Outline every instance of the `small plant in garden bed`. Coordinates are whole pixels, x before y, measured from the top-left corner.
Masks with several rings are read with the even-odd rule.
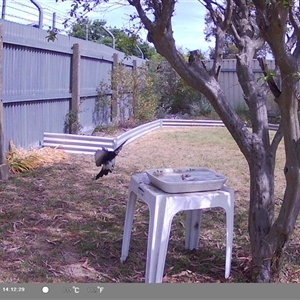
[[[92,134],[93,135],[98,135],[98,133],[102,133],[107,135],[111,135],[115,134],[119,130],[117,126],[113,125],[98,125],[94,130]]]
[[[60,162],[68,157],[68,156],[64,151],[57,149],[50,148],[32,149],[28,151],[21,148],[17,148],[10,140],[9,145],[10,150],[7,153],[6,157],[6,161],[9,167],[11,173],[15,174],[16,173],[23,173],[44,166],[49,165],[55,162]]]

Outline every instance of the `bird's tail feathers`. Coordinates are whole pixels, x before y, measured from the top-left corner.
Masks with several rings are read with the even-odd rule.
[[[112,172],[112,170],[108,169],[104,169],[102,168],[100,172],[96,175],[95,180],[99,179],[99,178],[104,176],[105,175],[109,175],[107,174]]]

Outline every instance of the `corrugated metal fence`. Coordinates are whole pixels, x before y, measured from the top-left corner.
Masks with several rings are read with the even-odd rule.
[[[224,91],[227,98],[232,107],[238,110],[240,109],[242,110],[246,108],[246,104],[243,97],[243,92],[238,80],[236,72],[236,59],[223,59],[223,63],[219,77],[219,82],[221,87]],[[258,82],[264,89],[267,94],[267,107],[270,115],[276,115],[278,112],[278,107],[274,100],[274,96],[272,94],[269,90],[266,83],[263,79],[263,74],[259,64],[258,60],[254,59],[251,66],[254,73],[255,78]],[[275,70],[275,60],[266,60],[270,70]],[[208,60],[204,62],[208,70],[213,64],[213,60]]]
[[[64,134],[52,133],[44,132],[44,140],[43,147],[50,147],[64,150],[66,152],[78,154],[94,154],[96,150],[102,147],[105,147],[109,150],[113,150],[126,141],[129,143],[154,130],[164,127],[189,127],[193,126],[210,127],[225,127],[224,123],[219,120],[197,120],[175,119],[161,119],[138,126],[116,137],[110,137],[88,136]],[[277,130],[279,125],[273,124],[269,124],[269,130]]]
[[[103,112],[94,113],[98,87],[101,82],[110,83],[110,75],[113,65],[121,61],[129,68],[140,65],[145,61],[137,57],[125,57],[124,53],[103,45],[67,36],[59,35],[55,42],[46,40],[47,32],[36,28],[7,21],[1,20],[3,35],[3,75],[4,137],[4,145],[7,151],[9,139],[13,141],[17,146],[25,148],[41,146],[44,131],[64,133],[66,116],[71,108],[75,106],[78,101],[79,122],[83,127],[81,132],[88,132],[100,124],[109,124],[111,120],[111,106],[102,107]],[[76,48],[79,60],[74,59],[74,52]]]
[[[81,154],[94,154],[96,150],[102,147],[106,147],[109,150],[113,150],[126,141],[129,143],[154,130],[164,127],[198,126],[211,127],[224,127],[223,122],[218,120],[197,120],[175,119],[159,119],[139,126],[128,131],[116,137],[108,137],[88,136],[64,134],[44,132],[44,140],[43,147],[50,147],[60,149],[70,153]]]

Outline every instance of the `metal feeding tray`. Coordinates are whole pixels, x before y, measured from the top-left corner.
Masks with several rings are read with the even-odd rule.
[[[151,183],[163,191],[169,193],[180,193],[197,192],[217,190],[221,188],[228,178],[211,170],[206,168],[200,167],[192,167],[188,168],[180,168],[172,169],[174,168],[158,169],[149,169],[145,171]]]

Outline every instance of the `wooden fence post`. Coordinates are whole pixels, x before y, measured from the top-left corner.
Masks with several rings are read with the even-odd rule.
[[[3,27],[4,26],[0,25],[0,180],[8,180],[9,174],[9,170],[8,165],[5,164],[5,156],[4,137],[4,133],[3,122],[4,124],[3,115],[4,108],[3,105]]]
[[[118,55],[119,54],[115,53],[113,55],[112,75],[111,81],[112,91],[111,110],[111,120],[113,124],[114,125],[118,125],[118,103],[117,88],[116,84],[114,81],[114,72],[118,65]]]
[[[80,128],[79,117],[80,95],[80,57],[81,59],[80,52],[80,47],[78,43],[77,43],[73,45],[72,67],[71,90],[72,96],[70,106],[70,111],[68,117],[69,133],[77,134],[78,133]]]

